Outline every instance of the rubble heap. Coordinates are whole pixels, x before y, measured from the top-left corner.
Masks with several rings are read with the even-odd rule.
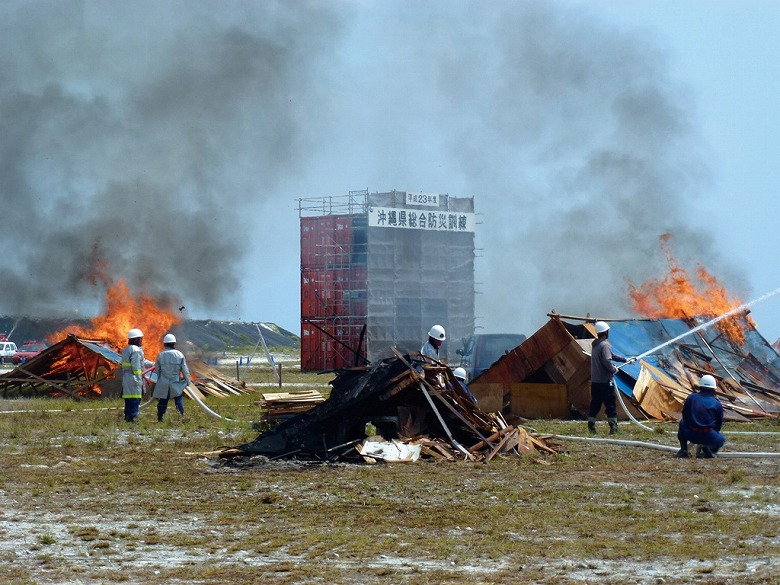
[[[221,452],[220,456],[262,455],[272,459],[291,458],[313,461],[337,461],[414,460],[420,457],[447,460],[488,461],[500,452],[519,456],[537,452],[556,453],[556,448],[521,427],[508,425],[501,415],[483,412],[460,385],[447,365],[415,352],[375,362],[369,366],[338,370],[329,399],[263,433],[255,441]]]

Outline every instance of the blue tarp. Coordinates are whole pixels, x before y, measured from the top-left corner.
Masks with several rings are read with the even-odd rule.
[[[780,356],[764,338],[753,328],[745,323],[745,340],[742,344],[731,341],[715,324],[690,333],[696,326],[707,321],[700,319],[690,326],[683,319],[659,319],[655,320],[636,320],[614,321],[610,323],[609,339],[614,353],[628,357],[637,356],[657,348],[653,353],[642,358],[646,362],[665,371],[674,377],[668,365],[678,363],[682,369],[681,357],[686,361],[692,361],[707,365],[714,373],[722,378],[736,377],[740,382],[746,382],[772,389],[780,388]],[[633,388],[641,369],[638,363],[622,366],[621,372],[616,378],[616,387],[627,396],[632,396]],[[688,334],[675,343],[658,348],[667,342],[683,334]],[[745,375],[746,371],[751,373],[749,380]],[[687,380],[680,382],[687,384]]]

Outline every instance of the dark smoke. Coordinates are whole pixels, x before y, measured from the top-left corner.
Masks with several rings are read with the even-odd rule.
[[[307,149],[301,130],[301,114],[323,100],[316,87],[318,62],[326,59],[340,27],[335,16],[315,5],[267,2],[215,4],[210,2],[116,2],[4,2],[0,24],[0,202],[4,220],[0,236],[5,253],[0,268],[0,311],[15,314],[49,314],[101,301],[105,285],[123,277],[132,290],[215,308],[239,286],[236,268],[245,252],[253,215],[284,173],[292,171]]]
[[[482,222],[478,229],[478,324],[488,330],[513,329],[528,333],[545,321],[546,311],[630,317],[626,284],[662,275],[666,267],[658,236],[673,233],[672,248],[683,262],[689,258],[742,282],[714,253],[710,235],[690,227],[697,202],[709,184],[705,147],[697,133],[694,95],[670,75],[666,55],[653,40],[611,28],[585,9],[569,2],[197,2],[6,2],[0,9],[0,193],[3,216],[2,243],[9,248],[24,243],[23,251],[0,262],[0,313],[52,311],[99,298],[91,281],[99,257],[109,261],[108,274],[160,295],[219,310],[250,288],[257,318],[274,320],[294,329],[298,318],[298,220],[293,198],[345,194],[349,189],[435,191],[473,197]]]

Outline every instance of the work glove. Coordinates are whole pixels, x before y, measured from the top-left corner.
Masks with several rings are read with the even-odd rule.
[[[626,360],[626,365],[631,364],[637,361],[637,358],[634,356],[630,357]]]

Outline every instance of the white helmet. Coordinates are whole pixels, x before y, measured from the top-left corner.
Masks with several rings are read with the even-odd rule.
[[[699,383],[699,387],[714,390],[718,387],[715,378],[711,375],[707,374],[702,376]]]
[[[435,325],[431,327],[428,333],[428,336],[434,339],[442,341],[446,339],[445,329],[440,325]]]
[[[164,344],[175,343],[176,343],[176,337],[172,334],[169,333],[164,336],[163,341]]]
[[[132,339],[141,338],[143,337],[143,333],[140,329],[136,328],[134,328],[129,330],[128,335],[128,339]]]
[[[607,322],[601,321],[597,321],[594,326],[597,334],[600,334],[609,330],[610,328],[609,324]]]
[[[454,377],[465,382],[467,377],[467,375],[465,369],[461,367],[458,367],[453,370]]]

